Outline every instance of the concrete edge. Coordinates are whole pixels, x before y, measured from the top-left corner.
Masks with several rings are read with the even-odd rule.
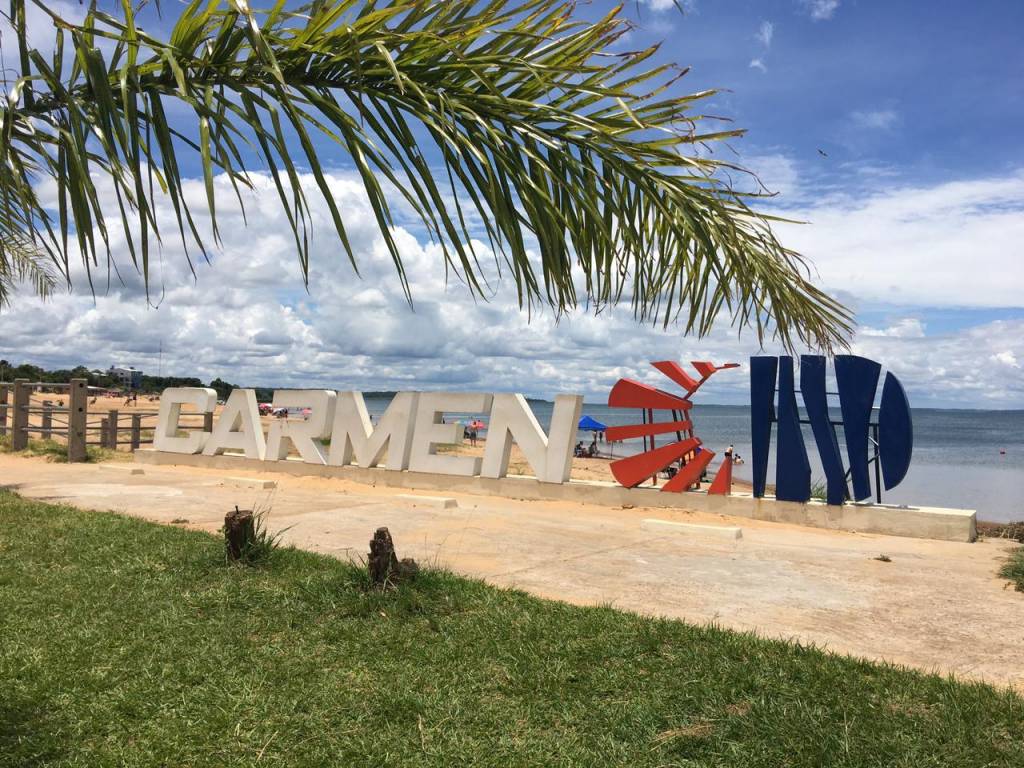
[[[120,471],[133,476],[140,476],[145,474],[145,469],[137,465],[127,464],[119,464],[101,463],[96,465],[104,469]]]
[[[227,477],[222,480],[224,485],[229,485],[237,487],[248,488],[259,490],[269,490],[277,488],[277,481],[268,479],[253,478],[245,477]]]
[[[652,518],[648,518],[641,521],[641,529],[653,532],[684,534],[694,534],[730,540],[738,540],[742,538],[742,529],[734,526],[721,526],[698,524]]]
[[[347,466],[341,467],[306,463],[296,459],[268,462],[228,454],[216,456],[178,454],[142,449],[135,452],[135,462],[145,465],[187,466],[234,471],[270,472],[276,474],[346,479],[360,484],[413,490],[495,496],[521,500],[567,501],[617,507],[625,506],[678,509],[833,530],[965,542],[976,540],[976,514],[973,510],[862,504],[846,504],[840,507],[814,501],[805,504],[777,501],[772,498],[757,499],[748,494],[710,496],[702,492],[664,493],[654,488],[626,488],[610,483],[574,480],[564,484],[544,483],[530,477],[507,477],[503,478],[465,477]]]
[[[456,499],[452,497],[416,495],[412,494],[397,494],[396,498],[416,504],[444,509],[458,508],[458,503]]]

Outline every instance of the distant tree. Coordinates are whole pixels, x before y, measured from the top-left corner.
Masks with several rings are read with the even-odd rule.
[[[200,387],[204,386],[200,379],[195,377],[153,376],[143,375],[141,379],[140,391],[144,393],[157,393],[167,388],[174,387]]]
[[[222,380],[219,377],[210,382],[208,386],[217,392],[218,399],[227,399],[231,391],[236,388],[236,386]]]
[[[253,391],[258,402],[270,402],[272,401],[274,389],[265,387],[256,387]]]

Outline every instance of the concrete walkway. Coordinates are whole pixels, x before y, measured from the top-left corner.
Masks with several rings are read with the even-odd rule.
[[[163,523],[186,518],[190,527],[216,532],[226,511],[235,505],[271,507],[270,528],[288,528],[284,540],[301,547],[341,557],[364,555],[374,529],[389,526],[400,554],[492,582],[579,604],[608,603],[622,609],[811,642],[836,651],[1024,689],[1024,598],[995,575],[1012,544],[993,540],[967,544],[829,531],[663,509],[612,509],[595,505],[511,500],[448,493],[458,506],[437,500],[440,494],[361,485],[348,481],[174,467],[137,468],[133,464],[61,465],[38,460],[0,455],[0,484],[31,498],[119,512]],[[691,524],[677,528],[647,521],[653,519]],[[738,539],[729,527],[743,529]],[[270,479],[277,488],[261,488]]]

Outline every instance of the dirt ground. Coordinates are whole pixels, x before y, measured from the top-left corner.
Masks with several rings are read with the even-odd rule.
[[[996,573],[1015,543],[999,538],[967,544],[822,530],[671,509],[611,508],[582,503],[536,502],[449,493],[458,505],[449,509],[437,503],[437,495],[330,479],[173,467],[138,467],[129,463],[65,465],[0,454],[0,483],[26,496],[98,510],[109,509],[166,524],[183,519],[188,526],[216,533],[226,512],[236,506],[269,508],[269,528],[283,531],[286,543],[340,557],[364,556],[374,529],[385,524],[392,531],[400,553],[499,585],[524,589],[542,596],[582,604],[611,604],[618,608],[812,643],[845,653],[1024,689],[1024,594],[1013,591]],[[652,531],[643,521],[652,518],[710,527]],[[723,537],[726,525],[742,528],[741,539]],[[256,488],[271,479],[277,488]]]

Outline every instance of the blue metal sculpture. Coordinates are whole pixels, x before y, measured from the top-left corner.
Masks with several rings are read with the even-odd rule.
[[[753,491],[754,497],[764,497],[766,486],[769,454],[771,438],[771,426],[775,418],[773,405],[778,364],[778,357],[752,357],[750,361],[751,393],[751,424]]]
[[[801,359],[800,372],[800,386],[804,403],[826,477],[827,489],[827,503],[833,505],[841,505],[849,495],[842,458],[835,432],[829,413],[826,386],[826,362],[823,356],[803,355]]]
[[[879,449],[882,473],[886,490],[893,488],[901,482],[909,468],[913,447],[913,431],[909,403],[901,383],[891,372],[887,372],[884,384],[878,421],[879,439]]]
[[[778,402],[777,431],[778,443],[776,459],[776,499],[786,501],[806,502],[810,499],[811,489],[811,472],[800,424],[800,417],[795,394],[793,358],[787,356],[779,358],[778,385]]]
[[[869,434],[871,413],[881,367],[877,362],[861,357],[849,355],[836,356],[834,364],[842,414],[845,439],[853,489],[853,498],[858,501],[872,496],[869,475]]]
[[[901,384],[891,372],[886,375],[877,422],[871,420],[881,366],[872,360],[852,355],[838,355],[834,361],[838,393],[827,392],[825,382],[825,358],[806,354],[801,357],[800,390],[808,418],[800,419],[794,388],[793,361],[791,357],[751,357],[751,430],[754,497],[764,497],[773,422],[778,423],[778,444],[776,460],[776,499],[791,501],[808,501],[810,494],[810,468],[800,424],[810,424],[827,479],[827,502],[834,505],[842,504],[849,494],[847,478],[852,482],[852,497],[858,501],[872,496],[870,468],[874,465],[876,499],[880,502],[883,480],[887,490],[896,486],[906,475],[912,455],[913,437],[910,407]],[[849,469],[844,471],[835,426],[843,427]],[[842,419],[834,422],[829,414],[828,395],[838,395]],[[775,416],[776,391],[779,412]]]

